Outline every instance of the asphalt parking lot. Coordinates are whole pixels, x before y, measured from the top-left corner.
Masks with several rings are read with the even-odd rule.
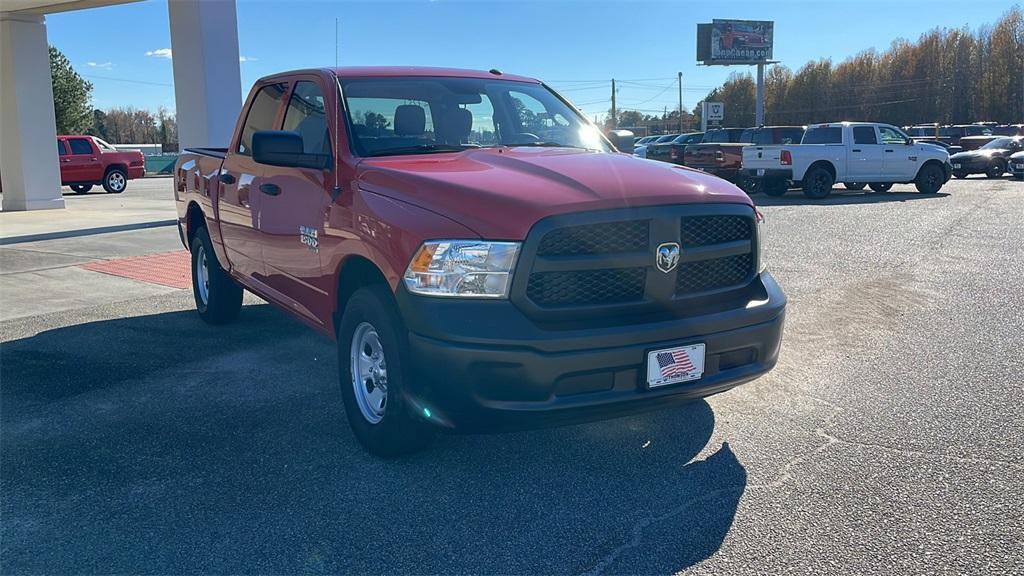
[[[840,192],[824,202],[810,202],[794,191],[782,198],[755,197],[770,223],[769,266],[791,299],[779,367],[758,381],[682,408],[580,426],[499,435],[442,436],[427,450],[410,458],[384,462],[362,452],[345,424],[332,344],[252,297],[236,324],[214,329],[198,321],[190,292],[123,279],[102,283],[77,266],[108,253],[172,250],[179,246],[173,226],[2,246],[0,344],[0,573],[300,573],[691,573],[1021,574],[1024,561],[1024,181],[973,179],[950,182],[938,196],[923,196],[900,184],[888,193]],[[170,200],[170,180],[156,180],[125,192]],[[84,286],[78,299],[65,296],[70,284]],[[110,201],[93,194],[70,202]]]

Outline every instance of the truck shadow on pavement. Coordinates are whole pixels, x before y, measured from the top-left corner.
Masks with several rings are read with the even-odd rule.
[[[940,200],[948,197],[949,193],[941,192],[929,195],[916,192],[874,192],[870,190],[860,191],[852,191],[838,188],[833,190],[827,198],[821,199],[814,199],[806,197],[798,190],[791,190],[784,196],[774,197],[763,194],[756,194],[751,197],[755,205],[760,206],[814,205],[838,205],[869,204],[893,202],[901,202],[917,200]]]
[[[333,345],[266,305],[246,306],[238,323],[219,328],[205,327],[191,311],[100,321],[54,329],[0,346],[0,487],[2,491],[2,573],[218,572],[449,573],[663,573],[681,570],[714,555],[729,530],[747,482],[747,472],[727,443],[710,446],[715,415],[705,400],[641,416],[563,428],[497,435],[443,435],[423,453],[399,460],[379,460],[363,452],[348,430],[338,388]]]

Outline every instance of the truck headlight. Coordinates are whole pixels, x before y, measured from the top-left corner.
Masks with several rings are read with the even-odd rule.
[[[766,257],[765,247],[767,239],[765,219],[764,215],[760,212],[756,210],[756,224],[757,264],[759,273],[765,271],[767,262]]]
[[[520,242],[495,242],[471,240],[440,240],[425,242],[419,249],[409,265],[404,276],[405,285],[410,292],[423,295],[453,297],[503,298],[508,296],[512,273],[520,247]]]

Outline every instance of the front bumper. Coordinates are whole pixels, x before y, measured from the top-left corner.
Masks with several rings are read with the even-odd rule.
[[[1009,170],[1011,174],[1017,178],[1024,178],[1024,159],[1012,159],[1009,164]]]
[[[988,159],[981,160],[975,159],[970,159],[966,160],[950,158],[950,168],[952,172],[969,174],[984,173],[987,169],[990,163]]]
[[[616,417],[681,403],[715,394],[759,377],[774,367],[779,353],[783,329],[786,298],[770,274],[763,273],[755,279],[751,300],[746,306],[708,314],[645,323],[570,330],[547,329],[534,324],[509,301],[459,301],[411,296],[401,288],[397,296],[407,327],[415,369],[410,401],[430,422],[463,431],[493,431],[542,427]],[[705,343],[705,371],[701,379],[650,390],[646,386],[646,355],[649,351],[694,343]]]

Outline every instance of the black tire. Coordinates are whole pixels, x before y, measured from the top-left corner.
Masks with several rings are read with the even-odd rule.
[[[1007,164],[1005,160],[1001,159],[995,159],[986,169],[985,174],[987,178],[993,179],[1002,177],[1005,173],[1007,168]]]
[[[93,184],[72,184],[68,186],[76,193],[79,194],[84,194],[89,192],[93,188]]]
[[[866,183],[852,182],[848,182],[844,184],[845,189],[853,191],[859,191],[864,189],[867,185]]]
[[[788,189],[788,183],[785,181],[763,181],[761,187],[761,191],[768,196],[777,197],[785,195]]]
[[[969,174],[966,172],[958,171],[954,171],[952,174],[955,178],[960,179],[966,179]]]
[[[817,167],[809,170],[804,177],[802,187],[804,195],[813,199],[822,199],[826,197],[830,194],[834,182],[834,178],[829,170],[823,167]]]
[[[762,186],[762,182],[751,178],[745,178],[738,181],[738,185],[748,196],[760,192]]]
[[[892,187],[894,183],[871,183],[868,185],[870,189],[876,192],[880,193],[889,191]]]
[[[197,231],[190,246],[192,255],[192,278],[193,292],[197,310],[202,320],[212,325],[224,324],[236,319],[241,308],[243,293],[242,288],[232,280],[219,264],[208,233],[204,225]],[[201,279],[200,267],[205,263],[206,279],[205,297],[200,285]]]
[[[411,379],[411,358],[404,325],[399,315],[392,296],[385,286],[377,285],[360,288],[350,297],[339,325],[337,334],[339,377],[347,419],[356,438],[367,451],[380,457],[393,457],[415,452],[425,447],[432,439],[435,428],[421,418],[408,401],[407,393]],[[373,362],[372,358],[379,358],[384,366],[382,370],[364,372],[365,376],[355,377],[364,370],[352,371],[354,356],[362,354],[366,362]],[[383,375],[383,399],[378,406],[367,405],[373,400],[372,391],[380,389],[379,380]],[[372,331],[377,343],[376,357],[365,350],[374,351],[374,347],[364,343],[367,325]],[[357,352],[353,350],[353,342],[357,337],[362,344]],[[356,356],[354,360],[358,368],[360,361]],[[361,388],[357,399],[357,385]]]
[[[935,164],[927,164],[920,169],[915,181],[915,186],[920,193],[927,194],[933,194],[938,193],[945,181],[945,174],[942,168]]]
[[[123,192],[126,189],[128,180],[127,178],[127,174],[122,168],[115,168],[108,170],[104,177],[102,185],[106,192],[115,194]]]

